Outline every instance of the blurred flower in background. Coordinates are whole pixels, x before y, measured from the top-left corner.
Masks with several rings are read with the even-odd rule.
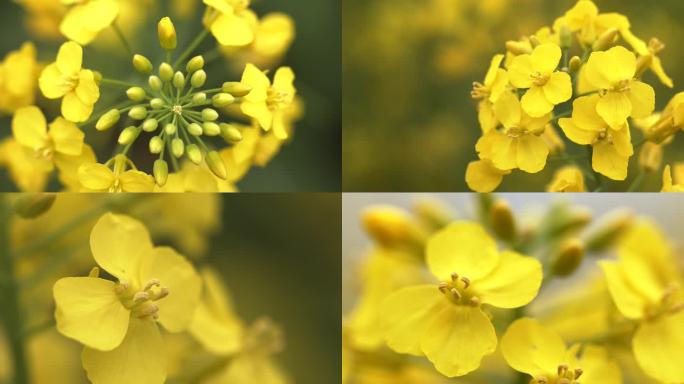
[[[471,82],[483,80],[493,55],[505,52],[504,42],[530,35],[575,5],[576,1],[547,2],[536,0],[506,1],[432,0],[419,3],[407,1],[376,1],[372,3],[351,0],[342,4],[345,23],[343,44],[345,77],[344,96],[344,189],[358,191],[461,191],[469,189],[463,177],[468,163],[476,159],[471,152],[481,133],[475,101],[470,98]],[[630,15],[631,29],[647,39],[656,35],[668,48],[657,56],[675,85],[683,84],[684,76],[677,64],[682,58],[677,39],[682,32],[682,24],[674,15],[683,10],[679,1],[660,1],[656,6],[637,1],[600,0],[595,2],[602,11]],[[494,174],[488,177],[504,177],[500,189],[510,191],[545,190],[562,163],[554,162],[543,171],[534,175]],[[654,74],[648,72],[644,78],[657,91],[656,110],[663,110],[676,91],[661,83]],[[663,180],[660,172],[645,172],[643,190],[661,190]],[[661,164],[674,164],[681,160],[676,149],[683,144],[675,137]],[[608,190],[627,189],[629,183],[610,183]],[[630,168],[640,169],[639,156],[633,156]],[[558,132],[543,138],[558,145]],[[479,168],[495,172],[485,164]]]

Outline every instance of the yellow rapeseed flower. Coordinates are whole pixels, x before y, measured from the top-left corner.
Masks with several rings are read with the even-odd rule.
[[[684,368],[680,358],[684,351],[684,276],[665,237],[653,223],[645,221],[633,227],[623,238],[618,246],[618,261],[601,261],[600,265],[604,272],[610,293],[619,311],[626,317],[640,323],[632,339],[632,348],[638,365],[650,376],[663,382],[672,383],[684,382]]]
[[[6,167],[11,178],[20,190],[26,192],[39,192],[44,190],[49,176],[53,169],[52,164],[44,161],[36,161],[35,156],[35,151],[21,144],[11,137],[0,142],[0,164]]]
[[[467,167],[465,179],[468,186],[471,190],[482,193],[486,193],[494,191],[501,183],[504,176],[510,174],[511,170],[504,171],[500,170],[493,165],[491,161],[487,160],[479,160],[469,163]]]
[[[249,8],[250,0],[202,0],[209,7],[204,19],[205,26],[209,29],[220,44],[226,46],[244,46],[250,44],[254,40],[255,34],[255,30],[258,24],[258,19],[255,13]]]
[[[551,113],[539,118],[532,118],[522,110],[520,101],[512,92],[505,92],[494,105],[494,111],[497,118],[505,128],[503,131],[493,130],[483,135],[477,143],[476,148],[481,158],[490,160],[497,169],[504,171],[518,169],[530,173],[537,173],[545,167],[549,151],[547,143],[541,136],[547,124],[551,119]]]
[[[590,0],[581,0],[576,3],[574,7],[566,12],[564,16],[558,19],[554,24],[554,30],[559,30],[563,24],[567,26],[571,32],[577,32],[579,41],[586,46],[590,46],[606,32],[611,29],[616,29],[621,32],[628,31],[630,27],[628,19],[623,15],[616,13],[604,13],[600,14],[597,6]]]
[[[69,10],[60,25],[60,30],[63,35],[81,45],[86,45],[96,38],[99,33],[110,26],[118,16],[119,10],[119,5],[117,0],[61,0],[62,4],[73,5]]]
[[[84,192],[153,192],[155,184],[154,179],[149,175],[143,172],[136,170],[131,161],[123,155],[117,155],[106,164],[94,163],[86,163],[81,165],[78,169],[78,177]],[[110,169],[109,163],[113,163],[113,169]],[[131,169],[125,169],[130,165]]]
[[[471,94],[472,99],[480,100],[478,104],[478,117],[483,133],[486,133],[495,128],[499,123],[493,111],[493,105],[505,90],[508,83],[508,74],[505,69],[501,68],[501,63],[504,57],[503,55],[495,55],[492,60],[484,81],[484,83],[474,82]]]
[[[36,61],[36,49],[32,42],[28,42],[23,44],[19,50],[8,53],[0,64],[0,112],[8,113],[12,113],[19,108],[34,104],[36,90],[37,80],[38,65]]]
[[[603,348],[589,345],[583,348],[579,345],[574,345],[568,349],[563,340],[558,334],[545,328],[535,320],[530,318],[521,318],[511,324],[501,339],[501,348],[503,356],[511,367],[517,371],[526,373],[533,377],[529,384],[573,383],[592,384],[622,384],[622,374],[617,364],[609,358],[607,351]]]
[[[603,52],[593,52],[589,58],[585,70],[586,79],[595,89],[599,90],[600,98],[596,106],[596,111],[612,129],[620,129],[625,123],[628,117],[639,118],[648,117],[653,111],[655,107],[655,92],[650,85],[634,79],[637,68],[636,55],[620,45]]]
[[[529,115],[536,118],[541,117],[553,111],[554,106],[570,99],[572,95],[572,82],[570,74],[556,70],[560,62],[562,53],[559,45],[548,43],[537,46],[531,54],[525,54],[517,56],[513,60],[509,69],[509,76],[512,85],[520,89],[528,89],[521,100],[523,110]]]
[[[73,42],[67,42],[60,47],[56,61],[45,68],[41,74],[39,81],[40,88],[45,97],[52,99],[63,98],[61,107],[62,115],[67,119],[74,122],[85,122],[92,113],[95,104],[100,96],[99,88],[95,80],[94,73],[90,70],[82,69],[82,56],[83,52],[81,46]]]
[[[266,74],[251,64],[246,65],[241,82],[252,87],[251,91],[244,97],[240,108],[244,114],[257,120],[262,128],[266,131],[273,129],[273,133],[277,138],[282,140],[288,138],[287,125],[287,111],[294,101],[296,90],[293,84],[295,76],[290,67],[281,67],[276,71],[272,85]]]
[[[441,283],[405,287],[391,294],[382,305],[387,343],[394,351],[415,355],[425,355],[440,373],[450,377],[462,376],[479,368],[481,359],[496,350],[497,338],[491,321],[481,306],[488,305],[499,308],[516,308],[527,304],[536,296],[542,281],[541,264],[535,259],[510,251],[498,252],[496,243],[479,224],[468,222],[456,222],[435,233],[429,240],[426,249],[427,264],[431,272]]]
[[[556,171],[553,179],[547,188],[547,192],[586,192],[586,190],[583,173],[577,166],[567,166]]]
[[[147,230],[143,224],[129,217],[108,213],[98,220],[91,232],[90,245],[93,256],[98,265],[117,279],[112,281],[97,277],[97,267],[89,277],[66,277],[56,282],[53,289],[56,306],[55,314],[58,332],[85,345],[82,357],[83,365],[92,383],[163,383],[166,377],[166,363],[164,355],[164,346],[157,322],[170,332],[180,332],[187,328],[192,319],[200,295],[201,281],[191,264],[169,247],[154,247]]]
[[[597,106],[602,100],[599,94],[577,98],[573,103],[572,118],[561,118],[558,123],[567,137],[574,142],[581,145],[593,145],[592,166],[594,170],[614,180],[624,180],[627,176],[628,165],[629,159],[634,153],[628,124],[626,120],[616,129],[607,125],[597,112]]]

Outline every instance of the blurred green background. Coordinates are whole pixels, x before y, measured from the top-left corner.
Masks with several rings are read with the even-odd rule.
[[[284,12],[294,19],[297,32],[296,38],[282,64],[292,66],[297,76],[295,85],[304,101],[306,110],[304,118],[296,124],[294,137],[265,169],[255,168],[237,186],[244,191],[274,192],[287,191],[339,191],[341,163],[341,96],[340,92],[341,82],[341,36],[339,3],[334,0],[311,1],[295,0],[285,2],[273,0],[252,1],[252,7],[260,16],[272,12]],[[52,62],[63,39],[58,41],[40,40],[30,34],[24,26],[25,10],[11,0],[1,0],[0,5],[0,59],[26,41],[33,41],[38,49],[38,59],[46,63]],[[84,63],[87,68],[99,70],[108,77],[124,80],[137,78],[119,41],[113,40],[108,46],[97,44],[88,46],[84,53]],[[123,29],[135,51],[143,52],[151,58],[161,60],[163,54],[157,41],[156,24],[160,16],[168,14],[169,1],[153,0],[161,4],[160,12],[152,10],[138,30]],[[193,17],[187,20],[175,18],[180,52],[196,37],[202,27],[201,18],[205,6],[196,0],[197,5]],[[207,87],[219,85],[224,81],[240,79],[241,73],[219,59],[206,67],[208,76]],[[86,142],[99,144],[98,159],[110,156],[116,138],[96,133],[93,128],[86,136]],[[94,111],[99,112],[106,100],[122,96],[122,89],[102,87],[103,94]],[[11,117],[0,115],[0,139],[10,135]],[[0,190],[9,191],[13,189],[5,171],[0,169]],[[213,49],[215,41],[210,37],[196,52],[201,53]],[[55,107],[47,112],[49,121],[58,114],[59,103],[50,103]],[[146,147],[142,145],[133,155],[145,158]]]
[[[483,80],[492,56],[503,52],[505,40],[515,40],[551,23],[574,5],[575,0],[427,0],[418,2],[410,0],[345,0],[342,11],[344,23],[343,36],[343,190],[351,191],[468,191],[464,176],[467,163],[478,158],[474,146],[481,132],[477,120],[476,103],[470,98],[471,82]],[[661,109],[678,90],[684,90],[684,51],[681,47],[684,25],[681,20],[684,4],[681,0],[595,0],[601,12],[618,12],[629,17],[634,33],[646,40],[656,36],[667,45],[661,56],[664,67],[675,83],[674,91],[663,86],[649,72],[644,79],[656,89],[656,109]],[[550,180],[558,164],[549,164],[544,172],[534,175],[517,172],[505,178],[499,191],[542,191]],[[684,161],[684,139],[679,138],[666,149],[666,162]],[[661,174],[646,176],[644,189],[661,190]],[[609,182],[608,190],[625,189],[628,183]]]

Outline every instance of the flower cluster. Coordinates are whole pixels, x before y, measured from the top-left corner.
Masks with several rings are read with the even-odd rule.
[[[530,383],[608,383],[683,382],[684,373],[677,357],[684,349],[684,300],[682,260],[654,222],[619,210],[594,223],[590,212],[561,203],[551,206],[543,215],[532,220],[517,216],[505,201],[482,194],[473,219],[457,219],[445,208],[431,201],[417,204],[414,214],[393,206],[371,206],[362,216],[364,228],[374,242],[358,273],[345,280],[344,296],[355,298],[342,303],[348,310],[343,319],[343,382],[357,384],[383,382],[422,383],[448,383],[447,378],[462,377],[463,382]]]
[[[145,14],[142,2],[130,2],[126,0],[89,0],[80,2],[64,2],[57,13],[30,2],[23,3],[33,17],[60,15],[58,31],[69,40],[61,45],[54,61],[39,71],[34,45],[27,43],[18,51],[10,53],[0,67],[0,111],[13,114],[12,137],[1,142],[0,165],[7,168],[18,189],[26,191],[41,191],[47,188],[55,172],[64,189],[76,191],[132,192],[235,191],[237,182],[254,166],[265,166],[291,137],[294,122],[302,115],[302,102],[296,97],[295,76],[290,67],[280,67],[270,77],[264,67],[273,68],[287,50],[294,36],[293,20],[283,14],[267,14],[262,21],[250,8],[249,1],[223,0],[205,1],[204,29],[185,50],[174,57],[178,42],[175,26],[169,17],[162,18],[158,25],[159,42],[166,59],[155,64],[143,54],[134,54],[121,26],[125,22],[140,24],[128,19],[129,14]],[[84,46],[99,41],[110,30],[120,41],[130,56],[134,71],[145,77],[135,81],[113,79],[84,65]],[[222,57],[231,58],[233,68],[242,72],[242,79],[212,79],[206,73],[209,63]],[[117,147],[111,156],[98,162],[103,147],[102,140],[91,128],[101,132],[116,130]],[[51,114],[50,104],[37,106],[36,87],[47,100],[57,100],[61,103],[60,114],[48,125],[45,117]],[[214,51],[191,57],[207,37],[213,35],[220,45]],[[126,93],[109,93],[103,87],[123,87]],[[215,89],[204,84],[218,84]]]
[[[627,17],[617,13],[601,13],[591,0],[580,0],[550,27],[545,27],[520,40],[506,42],[506,55],[495,55],[483,83],[474,82],[472,96],[478,103],[478,116],[483,134],[475,146],[480,160],[468,164],[465,177],[470,188],[479,192],[493,191],[501,184],[503,177],[516,170],[534,174],[543,171],[550,161],[564,163],[547,187],[550,192],[572,192],[608,189],[607,180],[625,181],[630,174],[628,167],[630,158],[640,149],[639,169],[633,178],[630,190],[639,189],[645,173],[659,172],[662,161],[663,142],[681,128],[682,94],[675,96],[662,113],[654,114],[656,99],[655,90],[641,79],[650,70],[664,85],[672,89],[673,83],[664,70],[659,56],[666,46],[654,37],[647,43],[633,34]],[[633,145],[633,127],[642,128],[642,139]],[[588,148],[587,155],[575,153],[574,144]],[[665,179],[663,189],[670,190]]]

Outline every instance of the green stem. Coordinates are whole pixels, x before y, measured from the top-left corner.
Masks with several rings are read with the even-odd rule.
[[[134,55],[130,45],[125,37],[125,36],[119,27],[116,21],[112,22],[112,26],[116,34],[122,43],[128,54],[128,55],[132,57]]]
[[[138,87],[138,85],[133,83],[126,82],[112,79],[104,78],[102,78],[100,82],[103,84],[118,86],[127,88],[134,87]]]
[[[645,176],[645,172],[641,169],[640,169],[637,175],[629,187],[627,191],[628,192],[635,192],[640,188]]]
[[[13,378],[12,382],[18,384],[27,384],[30,382],[28,369],[28,365],[22,329],[23,319],[23,313],[19,303],[19,296],[18,285],[16,281],[14,259],[11,254],[9,237],[11,213],[9,206],[4,197],[0,197],[0,283],[3,306],[2,311],[4,321],[5,331],[13,361]]]
[[[175,62],[173,66],[174,70],[193,53],[196,49],[210,33],[209,29],[204,29],[191,43],[188,47],[178,58]]]

